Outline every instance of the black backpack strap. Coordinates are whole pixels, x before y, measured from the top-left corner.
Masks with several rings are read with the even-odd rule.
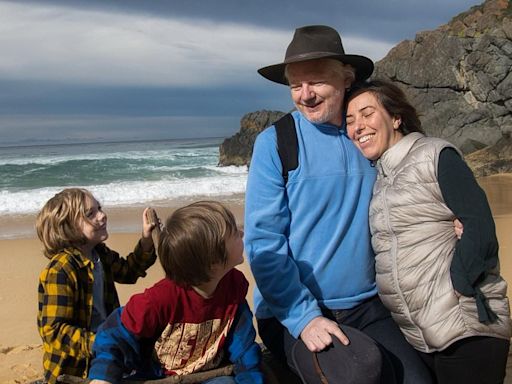
[[[282,173],[285,183],[288,181],[288,172],[297,168],[298,166],[298,143],[294,120],[292,115],[288,113],[274,123],[276,131],[278,152],[282,165]]]

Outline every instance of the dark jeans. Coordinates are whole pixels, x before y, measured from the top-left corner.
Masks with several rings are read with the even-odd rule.
[[[342,348],[350,348],[349,353],[358,364],[353,364],[349,369],[361,371],[355,373],[357,378],[366,374],[366,383],[374,383],[374,375],[381,376],[376,382],[395,384],[422,384],[433,383],[432,376],[418,354],[405,339],[398,327],[392,319],[389,312],[382,304],[379,298],[376,296],[352,309],[347,310],[325,311],[324,316],[336,321],[351,340],[357,341],[346,346],[337,343],[332,347],[318,353],[318,360],[329,383],[338,383],[347,382],[346,365],[347,351]],[[274,355],[282,360],[307,383],[321,383],[319,376],[313,364],[313,353],[309,352],[301,340],[293,338],[287,329],[283,327],[277,319],[258,319],[258,330],[264,344]],[[376,348],[381,352],[377,360],[373,353]],[[363,383],[361,378],[352,380],[353,383]]]
[[[508,354],[510,341],[491,337],[469,337],[456,342],[441,352],[425,353],[419,354],[435,375],[439,384],[459,383],[470,384],[500,384],[504,382]]]

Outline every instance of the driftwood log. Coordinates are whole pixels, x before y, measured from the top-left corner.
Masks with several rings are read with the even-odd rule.
[[[262,345],[262,362],[261,367],[265,380],[265,384],[300,384],[301,380],[288,369],[288,367],[277,359]],[[220,376],[231,375],[233,371],[233,366],[230,365],[204,372],[196,373],[184,376],[170,376],[162,379],[154,380],[123,380],[121,384],[177,384],[181,383],[186,384],[191,384],[196,383]],[[69,375],[59,375],[58,382],[66,384],[87,384],[91,380]],[[31,384],[43,384],[43,379],[32,382]]]
[[[202,372],[198,372],[186,375],[176,375],[154,380],[146,380],[124,379],[120,382],[123,384],[190,384],[199,383],[220,376],[228,376],[232,374],[233,370],[233,365],[228,365],[223,367]],[[59,383],[70,384],[87,384],[91,382],[91,380],[69,375],[61,375],[57,378]]]

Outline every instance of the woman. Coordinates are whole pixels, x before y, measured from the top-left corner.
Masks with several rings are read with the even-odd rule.
[[[503,383],[511,333],[511,325],[506,283],[499,274],[498,247],[493,219],[486,197],[457,149],[444,140],[424,136],[416,111],[398,87],[384,81],[373,81],[357,85],[347,96],[347,133],[359,150],[376,165],[378,172],[369,213],[373,247],[376,254],[377,283],[381,300],[391,310],[393,317],[410,343],[418,350],[439,383]],[[453,221],[456,217],[464,224],[463,234],[458,241],[453,230]]]

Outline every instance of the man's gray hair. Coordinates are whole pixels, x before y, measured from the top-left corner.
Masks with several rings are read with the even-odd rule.
[[[355,69],[351,65],[342,63],[338,60],[329,58],[324,58],[322,59],[316,59],[317,61],[321,61],[326,68],[330,71],[344,79],[349,79],[351,84],[355,81]],[[289,63],[285,68],[285,76],[288,80],[288,75]]]

